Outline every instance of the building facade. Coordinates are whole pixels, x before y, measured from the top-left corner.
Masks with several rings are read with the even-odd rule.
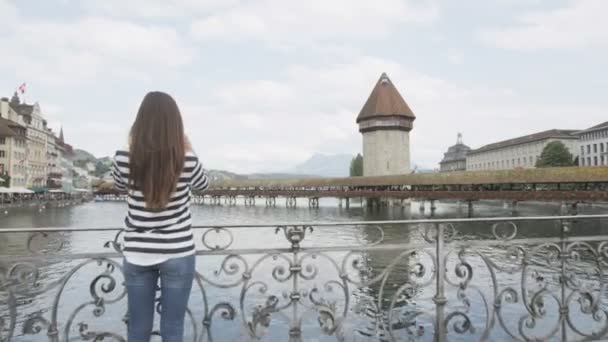
[[[21,116],[10,106],[8,98],[2,98],[0,101],[0,124],[3,128],[4,136],[0,138],[0,173],[6,173],[10,180],[9,184],[3,184],[4,186],[13,187],[25,187],[27,179],[27,133],[26,124]]]
[[[579,138],[578,142],[579,162],[579,166],[599,166],[608,165],[608,121],[603,123],[582,131],[577,132],[576,134]]]
[[[457,140],[456,144],[448,148],[448,151],[444,153],[444,157],[440,163],[440,171],[443,172],[458,171],[462,171],[466,170],[466,157],[469,152],[471,148],[463,143],[462,134],[458,132]]]
[[[57,138],[52,130],[47,128],[47,139],[46,150],[47,168],[46,187],[50,189],[58,189],[62,188],[62,184],[61,155],[61,150],[59,142]]]
[[[11,99],[10,106],[18,115],[22,117],[26,125],[27,147],[26,157],[27,163],[27,173],[26,186],[33,189],[46,188],[47,172],[48,167],[47,158],[47,131],[46,122],[43,118],[38,104],[30,105],[21,102],[16,92]]]
[[[577,130],[562,130],[554,129],[487,145],[475,150],[468,152],[466,159],[466,170],[476,171],[483,170],[500,170],[524,168],[535,168],[538,160],[545,146],[552,141],[561,141],[567,147],[575,159],[578,155],[578,138],[575,134]]]
[[[383,73],[371,93],[359,114],[356,121],[363,136],[363,175],[368,176],[378,176],[410,173],[410,144],[409,133],[413,127],[415,116],[394,85],[385,73]]]
[[[10,170],[11,158],[12,154],[13,140],[16,135],[12,128],[8,125],[9,121],[4,119],[0,118],[0,187],[10,187],[11,174]]]
[[[64,141],[63,130],[61,130],[59,139],[62,152],[61,155],[60,164],[62,176],[62,190],[67,193],[73,192],[74,187],[74,162],[73,164],[74,154],[73,147]]]

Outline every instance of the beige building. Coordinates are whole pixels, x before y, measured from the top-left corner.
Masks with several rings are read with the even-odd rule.
[[[394,85],[384,72],[378,81],[356,119],[363,137],[363,175],[368,176],[377,176],[399,174],[405,174],[410,172],[410,146],[409,133],[413,127],[415,116]]]
[[[471,171],[486,170],[500,170],[522,168],[534,168],[545,146],[552,141],[561,141],[569,150],[575,159],[578,155],[578,137],[574,134],[577,130],[562,130],[554,129],[525,136],[486,145],[476,150],[469,151],[466,158],[466,169]]]
[[[38,104],[31,105],[23,103],[22,104],[16,92],[10,102],[10,107],[22,117],[25,122],[27,130],[27,151],[26,155],[27,163],[27,173],[26,186],[29,188],[41,188],[46,186],[47,172],[48,167],[47,158],[47,131],[46,122],[43,118]]]
[[[47,170],[47,174],[46,187],[54,189],[58,189],[62,188],[62,178],[61,155],[62,149],[61,143],[52,130],[47,128],[47,141],[46,148]]]
[[[15,187],[25,187],[27,179],[27,134],[26,124],[21,117],[10,107],[8,98],[2,98],[0,101],[0,129],[1,133],[0,140],[0,174],[6,172],[10,177],[10,183],[6,186]]]
[[[578,144],[579,160],[579,166],[595,166],[608,165],[608,121],[590,128],[576,133],[579,138]]]

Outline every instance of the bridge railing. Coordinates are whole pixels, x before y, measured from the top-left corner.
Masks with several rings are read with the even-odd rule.
[[[432,341],[583,340],[608,338],[608,308],[606,304],[606,276],[608,261],[608,215],[553,217],[351,222],[199,226],[194,228],[197,245],[197,272],[187,314],[187,341],[388,341],[425,340]],[[128,316],[121,256],[121,231],[116,228],[2,228],[0,234],[0,341],[48,341],[102,340],[125,341]]]

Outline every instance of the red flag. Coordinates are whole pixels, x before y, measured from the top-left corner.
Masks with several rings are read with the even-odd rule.
[[[24,94],[26,89],[26,83],[22,83],[18,88],[18,91],[22,94]]]

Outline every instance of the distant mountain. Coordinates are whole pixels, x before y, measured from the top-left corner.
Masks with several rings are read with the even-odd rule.
[[[318,177],[315,175],[296,174],[294,173],[255,173],[253,174],[249,174],[245,176],[249,179],[283,179],[304,178],[309,178]]]
[[[109,157],[104,157],[97,159],[97,161],[102,164],[107,166],[111,166],[113,162],[113,159]]]
[[[221,170],[209,170],[208,172],[208,176],[211,182],[226,180],[237,179],[247,179],[247,176],[245,176],[230,172]]]
[[[349,176],[350,163],[354,156],[349,154],[336,154],[332,155],[320,154],[314,154],[311,158],[289,170],[285,173],[291,174],[310,175],[325,177],[345,177]]]
[[[98,159],[92,154],[84,150],[80,149],[75,149],[74,152],[74,156],[73,160],[76,162],[94,162]]]
[[[306,175],[291,174],[281,173],[265,173],[243,174],[239,174],[227,171],[221,170],[209,170],[208,175],[212,183],[213,181],[233,180],[258,179],[278,179],[301,178],[309,178],[314,176]]]

